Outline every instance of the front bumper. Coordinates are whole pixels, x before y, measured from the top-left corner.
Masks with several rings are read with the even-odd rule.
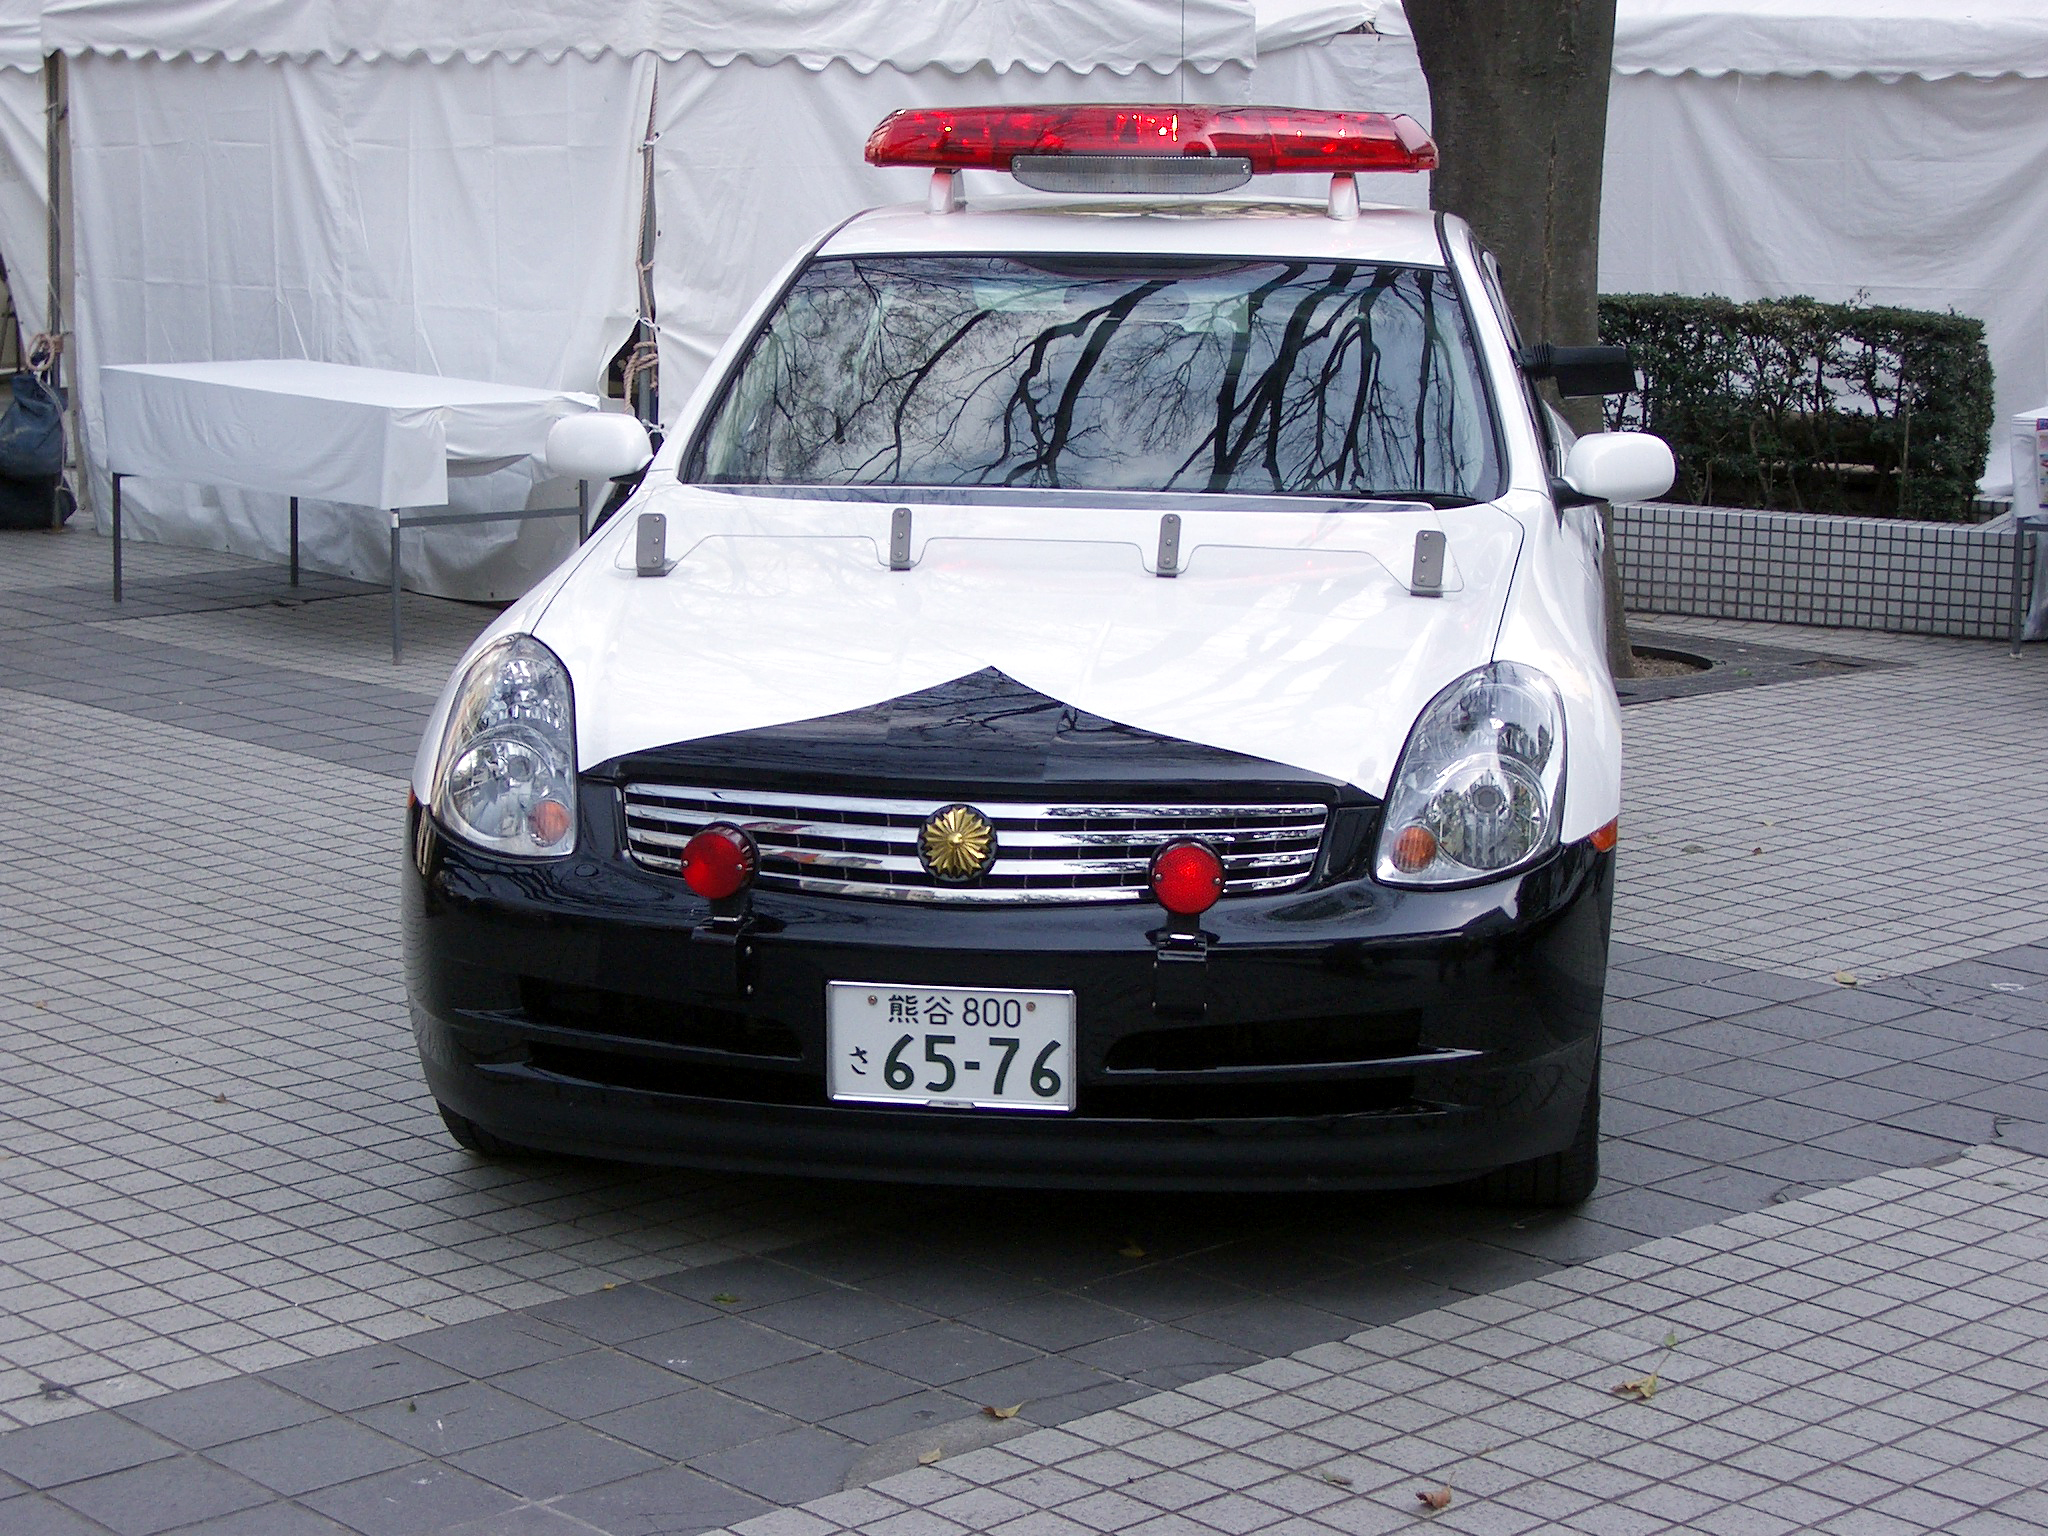
[[[508,1142],[550,1151],[727,1169],[921,1181],[1130,1188],[1397,1187],[1452,1182],[1569,1145],[1595,1080],[1614,857],[1577,844],[1521,876],[1464,891],[1399,892],[1359,879],[1277,896],[1230,899],[1205,917],[1209,953],[1193,975],[1158,961],[1152,905],[971,910],[760,891],[745,935],[731,943],[680,880],[642,870],[594,837],[585,855],[546,865],[498,860],[442,838],[416,806],[403,900],[408,988],[425,1077],[437,1100]],[[1073,990],[1077,995],[1077,1109],[1059,1116],[831,1104],[824,1093],[825,984],[831,979]]]

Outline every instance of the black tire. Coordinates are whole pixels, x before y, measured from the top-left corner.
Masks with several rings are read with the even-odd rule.
[[[531,1150],[504,1140],[437,1101],[437,1106],[445,1126],[453,1140],[464,1149],[486,1158],[516,1158],[536,1155]]]
[[[1504,1167],[1475,1179],[1467,1187],[1474,1198],[1489,1204],[1560,1208],[1580,1206],[1592,1195],[1599,1178],[1600,1079],[1597,1064],[1573,1142],[1562,1151]]]

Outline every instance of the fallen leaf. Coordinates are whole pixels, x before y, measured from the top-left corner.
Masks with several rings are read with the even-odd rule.
[[[1762,855],[1765,851],[1763,847],[1759,846],[1752,849],[1752,856]]]
[[[934,1448],[920,1454],[917,1459],[920,1465],[931,1465],[939,1461],[943,1454],[941,1448]]]
[[[1433,1511],[1440,1511],[1448,1507],[1452,1501],[1452,1491],[1447,1484],[1435,1490],[1418,1492],[1416,1496],[1421,1503]]]
[[[617,1289],[618,1282],[608,1282],[601,1285],[600,1289],[603,1291],[612,1291]]]
[[[1130,1259],[1141,1259],[1147,1256],[1146,1250],[1134,1239],[1129,1239],[1125,1246],[1118,1250],[1120,1256]]]
[[[215,1096],[213,1102],[220,1104],[225,1104],[229,1102],[225,1093],[220,1093]]]
[[[1682,845],[1680,852],[1687,854],[1696,854],[1706,852],[1704,845],[1695,844]]]
[[[1353,1480],[1340,1474],[1324,1471],[1320,1475],[1324,1482],[1341,1487],[1353,1487]]]
[[[1022,1404],[1018,1404],[1005,1408],[984,1405],[982,1409],[983,1414],[991,1419],[1007,1421],[1015,1418],[1021,1410]]]
[[[415,1401],[408,1401],[405,1412],[412,1413],[417,1413],[417,1405]]]
[[[1658,1375],[1654,1371],[1644,1376],[1625,1381],[1610,1389],[1613,1394],[1639,1401],[1647,1401],[1653,1398],[1659,1386]]]
[[[742,1299],[737,1295],[729,1292],[720,1292],[714,1294],[711,1299],[714,1303],[722,1305],[735,1305]]]
[[[1846,987],[1853,987],[1859,985],[1859,980],[1854,973],[1845,970],[1834,973],[1833,979],[1839,984]]]

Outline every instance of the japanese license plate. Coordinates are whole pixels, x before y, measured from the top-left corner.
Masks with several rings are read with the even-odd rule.
[[[953,1108],[1071,1111],[1074,1103],[1075,995],[1069,991],[916,986],[831,981],[827,999],[828,1090],[833,1100]]]

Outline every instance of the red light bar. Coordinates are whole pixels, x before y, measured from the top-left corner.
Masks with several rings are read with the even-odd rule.
[[[1427,132],[1408,115],[1266,107],[1065,105],[1037,107],[979,107],[898,110],[879,122],[866,144],[866,159],[872,165],[1009,170],[1016,155],[1241,157],[1255,173],[1419,172],[1437,167],[1437,148]]]

